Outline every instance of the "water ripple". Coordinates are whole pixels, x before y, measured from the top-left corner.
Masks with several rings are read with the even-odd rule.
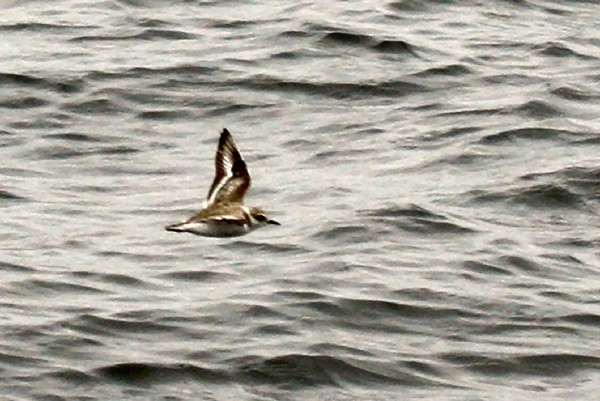
[[[227,375],[216,370],[207,369],[196,365],[186,363],[172,364],[148,363],[124,363],[109,365],[95,369],[93,373],[107,379],[115,381],[124,382],[137,385],[149,385],[175,381],[199,380],[212,382],[225,380]]]
[[[231,0],[149,2],[141,0],[44,2],[31,0],[5,2],[0,27],[4,43],[0,57],[0,210],[2,214],[0,280],[0,399],[71,400],[129,399],[390,400],[399,398],[433,400],[559,399],[596,400],[600,319],[597,309],[600,208],[598,65],[597,11],[593,2],[499,1],[494,3],[447,0],[307,3],[266,3]],[[246,203],[262,205],[282,218],[282,226],[257,230],[242,238],[216,239],[167,233],[163,226],[201,206],[213,173],[218,131],[229,127],[253,175]]]

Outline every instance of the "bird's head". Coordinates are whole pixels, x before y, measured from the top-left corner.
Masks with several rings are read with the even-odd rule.
[[[274,220],[268,218],[265,213],[261,209],[257,208],[252,208],[250,211],[252,218],[259,224],[267,225],[268,224],[276,225],[280,225],[280,223]]]

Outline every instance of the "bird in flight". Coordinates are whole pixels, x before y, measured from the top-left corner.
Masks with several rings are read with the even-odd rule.
[[[202,209],[185,221],[167,226],[165,230],[175,232],[186,232],[209,237],[231,237],[243,235],[255,229],[269,224],[280,225],[277,221],[268,218],[263,210],[257,207],[250,207],[243,204],[243,198],[250,186],[251,180],[246,164],[236,146],[230,133],[226,128],[221,132],[215,159],[215,176]]]

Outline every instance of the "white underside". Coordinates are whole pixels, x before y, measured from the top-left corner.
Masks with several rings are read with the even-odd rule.
[[[231,237],[243,235],[251,231],[254,227],[247,225],[242,226],[234,224],[215,224],[199,222],[193,222],[191,223],[183,223],[172,228],[174,231],[187,232],[206,237]]]

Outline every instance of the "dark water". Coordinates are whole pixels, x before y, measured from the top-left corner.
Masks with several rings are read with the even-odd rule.
[[[0,400],[525,400],[598,400],[600,375],[600,7],[593,1],[373,1],[369,2],[119,1],[3,1],[0,17],[0,367]],[[265,228],[238,239],[210,239],[164,232],[163,226],[184,219],[200,205],[210,184],[218,132],[229,127],[249,164],[254,181],[247,202],[265,207],[283,226]]]

